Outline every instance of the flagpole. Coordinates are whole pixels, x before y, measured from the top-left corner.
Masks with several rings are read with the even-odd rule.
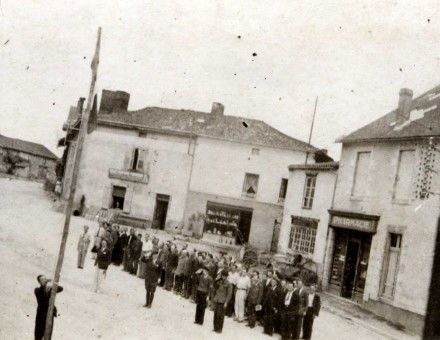
[[[308,144],[311,145],[312,134],[314,125],[315,118],[318,101],[318,97],[317,95],[315,102],[314,110],[313,114],[312,121],[309,134]],[[306,155],[305,164],[307,164],[309,155],[309,152],[307,152]]]
[[[51,336],[53,324],[53,314],[55,301],[63,262],[67,239],[69,231],[71,217],[73,209],[73,202],[75,194],[79,167],[83,144],[86,134],[95,87],[97,75],[97,70],[99,62],[99,55],[101,39],[101,27],[99,26],[98,31],[95,53],[91,66],[92,70],[92,78],[85,112],[82,115],[73,164],[72,178],[70,184],[69,196],[65,212],[65,220],[63,232],[59,251],[49,303],[44,338],[46,340],[51,340]]]

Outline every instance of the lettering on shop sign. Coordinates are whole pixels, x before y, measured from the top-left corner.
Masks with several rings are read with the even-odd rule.
[[[333,215],[331,219],[331,225],[335,227],[339,227],[351,229],[366,232],[372,232],[372,233],[376,232],[376,221],[372,220],[357,219],[355,218],[341,216],[337,216]]]

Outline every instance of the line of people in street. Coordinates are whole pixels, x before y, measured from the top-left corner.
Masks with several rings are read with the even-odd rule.
[[[248,327],[253,328],[258,324],[262,325],[267,335],[280,334],[283,340],[311,338],[314,319],[320,314],[320,298],[316,291],[317,287],[315,282],[308,282],[306,287],[300,277],[292,279],[282,279],[282,275],[270,269],[261,271],[258,267],[250,268],[227,254],[214,256],[212,253],[195,249],[189,250],[188,245],[181,242],[167,241],[160,244],[159,239],[146,233],[144,237],[132,228],[127,234],[127,229],[121,229],[116,225],[100,224],[93,245],[92,252],[96,254],[95,261],[96,270],[94,284],[94,292],[99,292],[108,268],[111,263],[117,266],[122,264],[123,270],[145,280],[146,295],[144,307],[151,308],[157,286],[190,300],[196,304],[194,323],[200,325],[204,323],[205,310],[209,307],[214,313],[213,330],[218,333],[222,332],[225,316],[232,317],[238,323],[245,323]],[[82,269],[90,238],[88,234],[88,227],[84,227],[84,232],[80,237],[78,247],[78,267]]]

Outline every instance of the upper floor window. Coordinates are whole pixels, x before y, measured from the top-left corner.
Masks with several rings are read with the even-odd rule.
[[[279,197],[278,201],[280,202],[284,202],[285,198],[286,198],[288,182],[288,179],[284,178],[282,178],[281,181],[280,189],[279,193]]]
[[[244,182],[243,189],[242,191],[245,196],[253,198],[256,195],[258,188],[259,175],[255,174],[247,173],[246,172]]]
[[[306,176],[304,189],[303,196],[302,208],[307,209],[311,209],[313,205],[314,196],[315,192],[316,181],[317,175],[315,174],[307,174]]]
[[[131,165],[131,170],[140,171],[142,171],[144,168],[144,163],[146,150],[138,149],[140,148],[135,148],[133,152],[132,160]]]
[[[399,153],[398,165],[395,180],[394,186],[393,199],[407,199],[411,197],[413,189],[413,183],[415,175],[415,150],[401,150]]]
[[[370,162],[370,158],[371,152],[358,152],[357,155],[355,170],[353,182],[352,192],[352,196],[361,197],[367,195],[368,185],[368,178]]]

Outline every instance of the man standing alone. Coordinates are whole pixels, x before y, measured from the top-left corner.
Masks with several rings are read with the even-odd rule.
[[[142,256],[141,261],[144,265],[145,279],[146,299],[146,303],[144,307],[150,308],[154,298],[154,296],[160,275],[160,271],[159,266],[157,263],[157,253],[154,257],[151,250],[144,253],[146,254]]]
[[[84,227],[84,232],[81,234],[79,239],[77,248],[78,252],[78,256],[77,267],[83,270],[85,258],[88,250],[91,239],[90,235],[88,232],[89,227],[86,224]]]
[[[303,322],[303,340],[310,340],[311,338],[312,331],[314,319],[316,317],[319,315],[320,307],[321,307],[320,296],[316,292],[317,287],[315,283],[310,286],[310,291],[308,294],[307,307]]]
[[[95,277],[94,290],[96,293],[100,292],[100,287],[103,279],[105,278],[107,269],[111,261],[111,251],[108,247],[107,242],[104,238],[101,243],[101,247],[98,251],[97,256],[95,263],[96,268]]]
[[[228,280],[228,271],[223,271],[220,278],[216,281],[216,290],[213,298],[214,308],[214,321],[213,319],[214,327],[214,331],[217,333],[221,333],[223,328],[225,310],[232,296],[232,286]]]
[[[52,288],[51,280],[48,280],[44,275],[40,275],[36,278],[41,287],[35,288],[34,292],[37,300],[38,305],[37,310],[35,324],[35,328],[34,332],[35,340],[42,340],[44,336],[45,329],[50,297]],[[57,311],[55,306],[53,310],[52,323],[52,328],[50,332],[49,338],[51,338],[53,327],[53,318],[56,317]],[[63,291],[63,287],[59,286],[57,288],[57,292]]]

